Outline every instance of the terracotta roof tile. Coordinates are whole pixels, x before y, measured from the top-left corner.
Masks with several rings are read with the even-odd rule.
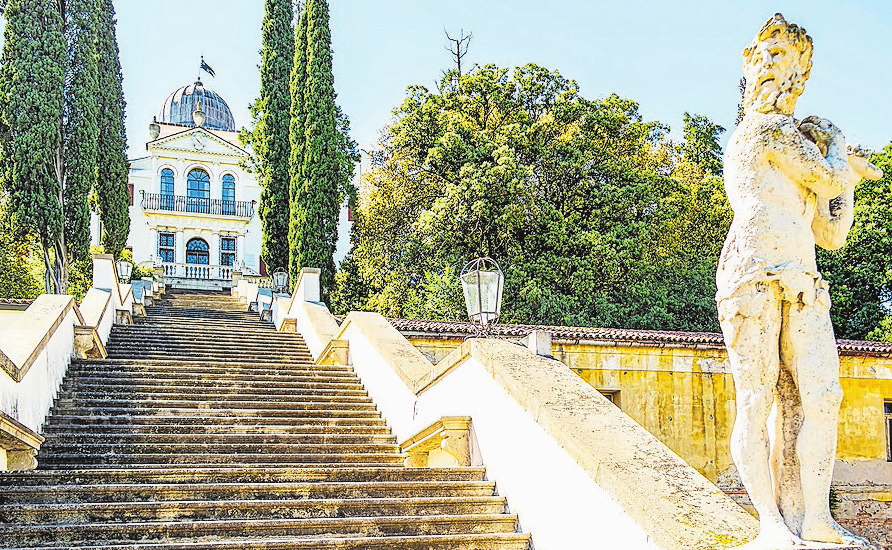
[[[34,301],[33,299],[5,298],[0,298],[0,304],[23,305],[30,305]]]
[[[511,324],[496,324],[491,327],[491,334],[498,337],[511,338],[523,338],[536,329],[548,332],[557,340],[614,342],[619,345],[684,346],[725,347],[721,333],[646,330],[592,327],[577,327]],[[473,324],[469,322],[438,321],[390,318],[390,323],[402,333],[462,337],[473,336],[476,332]],[[840,354],[848,355],[892,356],[892,343],[850,340],[839,339],[838,344]]]

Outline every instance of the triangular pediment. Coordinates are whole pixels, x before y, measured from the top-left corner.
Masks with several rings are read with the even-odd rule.
[[[195,152],[209,155],[245,157],[250,156],[244,149],[201,127],[194,127],[156,140],[148,143],[147,148],[151,151],[182,151]]]

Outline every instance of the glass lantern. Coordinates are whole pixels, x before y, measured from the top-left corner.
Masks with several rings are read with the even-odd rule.
[[[288,288],[288,281],[289,277],[287,272],[281,267],[276,269],[272,275],[272,280],[274,292],[279,293],[283,293],[287,292]]]
[[[124,260],[120,260],[116,263],[116,267],[118,278],[121,283],[126,283],[130,281],[132,271],[133,267],[133,264]]]
[[[504,283],[504,276],[497,263],[490,258],[486,257],[470,261],[463,267],[460,277],[469,319],[481,326],[484,333],[487,326],[499,317]]]

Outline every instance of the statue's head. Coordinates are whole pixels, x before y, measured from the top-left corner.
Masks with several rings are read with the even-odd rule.
[[[765,113],[776,112],[792,115],[796,101],[803,91],[810,72],[813,47],[811,38],[804,29],[787,22],[781,14],[776,14],[766,22],[750,44],[743,51],[743,67],[746,84],[744,92],[743,105],[745,110]]]

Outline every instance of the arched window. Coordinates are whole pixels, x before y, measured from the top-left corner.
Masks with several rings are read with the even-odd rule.
[[[225,215],[235,215],[235,177],[231,174],[225,174],[222,179],[222,213]]]
[[[186,248],[186,263],[190,264],[207,265],[209,264],[209,246],[205,240],[198,238],[193,238],[188,241]]]
[[[208,213],[210,204],[210,179],[208,175],[204,170],[198,169],[192,169],[187,176],[187,211],[194,212]]]
[[[170,210],[174,210],[174,173],[170,168],[166,168],[161,171],[160,184],[161,201],[160,206],[161,209]]]

